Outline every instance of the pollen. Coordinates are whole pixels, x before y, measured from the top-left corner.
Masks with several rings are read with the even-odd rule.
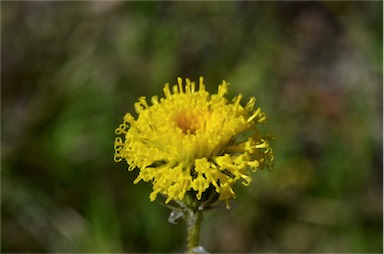
[[[151,98],[151,106],[144,97],[140,97],[134,106],[138,116],[136,120],[129,112],[124,116],[123,122],[115,131],[118,136],[114,143],[115,154],[114,158],[117,162],[125,160],[130,171],[137,169],[139,173],[134,183],[142,181],[151,183],[154,187],[149,200],[154,201],[159,194],[164,195],[167,203],[173,200],[183,200],[186,194],[194,196],[197,200],[201,200],[205,192],[214,190],[220,199],[228,204],[228,200],[236,197],[233,187],[236,182],[240,182],[247,187],[252,181],[252,173],[258,169],[269,168],[273,166],[273,151],[269,143],[271,135],[263,135],[259,130],[258,126],[266,123],[267,115],[259,108],[255,108],[255,98],[251,97],[245,105],[241,104],[242,94],[229,101],[225,96],[228,91],[229,84],[224,81],[219,85],[217,93],[211,94],[205,90],[205,85],[201,76],[198,84],[187,79],[183,82],[181,78],[177,78],[178,83],[170,87],[169,83],[164,86],[164,97],[159,99],[156,95]]]
[[[205,120],[203,116],[200,113],[192,111],[185,110],[181,110],[175,114],[173,118],[177,127],[181,129],[184,134],[189,135],[195,135],[196,131],[204,126]]]

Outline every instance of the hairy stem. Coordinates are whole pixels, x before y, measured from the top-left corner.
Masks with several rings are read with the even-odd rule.
[[[200,228],[202,220],[202,211],[198,211],[194,212],[193,211],[189,211],[187,217],[186,224],[187,222],[187,244],[186,253],[191,254],[193,254],[193,248],[199,246],[199,242]]]

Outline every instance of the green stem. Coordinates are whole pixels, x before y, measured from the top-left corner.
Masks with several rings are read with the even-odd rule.
[[[186,253],[188,254],[192,254],[194,253],[192,249],[198,246],[199,246],[199,242],[200,228],[203,216],[202,211],[198,211],[194,212],[193,211],[189,211],[186,222],[187,224],[187,244]]]

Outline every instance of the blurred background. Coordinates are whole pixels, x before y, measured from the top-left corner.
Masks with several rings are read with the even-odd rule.
[[[231,83],[228,99],[242,92],[246,101],[253,95],[269,118],[262,132],[274,132],[275,167],[272,171],[260,170],[253,175],[254,180],[248,188],[236,186],[237,199],[231,203],[232,210],[218,209],[205,214],[200,243],[210,252],[286,252],[383,252],[383,219],[382,215],[383,167],[382,132],[383,96],[382,1],[338,2],[129,2],[105,1],[69,2],[2,2],[1,36],[1,252],[161,252],[170,253],[183,252],[185,245],[185,224],[181,221],[175,225],[168,223],[169,209],[149,200],[152,185],[144,183],[132,184],[138,171],[128,172],[126,164],[113,162],[115,130],[126,112],[134,113],[133,104],[139,96],[162,95],[162,87],[166,82],[175,83],[178,76],[196,80],[203,74],[208,91],[214,93],[223,79]]]

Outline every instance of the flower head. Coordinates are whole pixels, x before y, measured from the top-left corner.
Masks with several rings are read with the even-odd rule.
[[[201,200],[203,193],[209,189],[215,191],[221,200],[227,201],[235,197],[235,193],[232,187],[238,180],[247,186],[252,181],[251,172],[259,168],[272,167],[273,154],[268,142],[268,138],[263,136],[256,126],[266,122],[266,116],[260,108],[254,109],[256,98],[251,98],[243,107],[241,103],[242,95],[238,95],[231,101],[225,98],[229,84],[224,81],[219,85],[217,94],[209,94],[206,90],[201,76],[197,90],[196,84],[187,79],[184,86],[182,79],[178,77],[178,84],[173,86],[172,91],[167,83],[164,88],[165,98],[152,97],[150,106],[143,96],[135,104],[135,109],[138,115],[137,120],[128,112],[124,117],[124,121],[116,130],[116,134],[124,136],[116,138],[114,143],[115,155],[115,161],[126,160],[129,165],[129,171],[138,168],[140,171],[134,183],[141,181],[152,182],[154,191],[150,194],[150,200],[154,201],[159,193],[167,196],[166,203],[172,200],[182,200],[187,193],[191,193],[197,200]]]

